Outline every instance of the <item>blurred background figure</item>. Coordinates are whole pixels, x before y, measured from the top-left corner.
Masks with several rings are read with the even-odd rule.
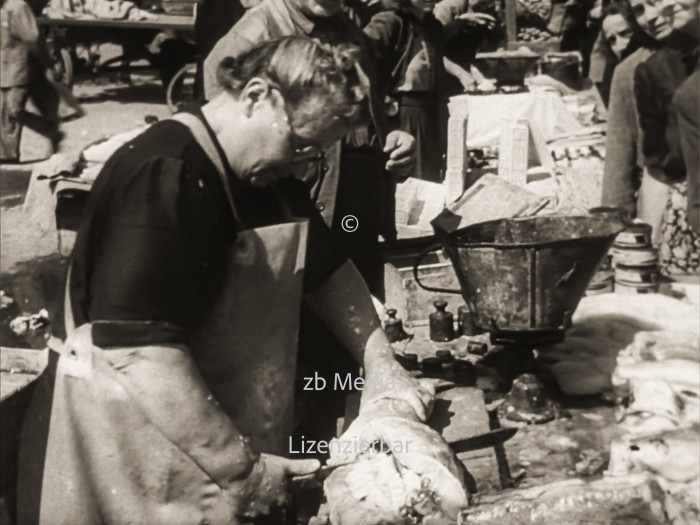
[[[634,75],[638,65],[648,59],[670,35],[671,27],[660,13],[654,0],[624,0],[621,5],[633,31],[632,40],[637,49],[621,62],[614,72],[611,84],[608,116],[605,165],[602,186],[602,205],[624,208],[632,216],[637,217],[653,227],[656,245],[660,240],[659,231],[668,196],[668,185],[651,176],[644,168],[644,159],[640,142],[641,133],[634,93]]]
[[[688,200],[687,216],[689,225],[693,228],[696,234],[700,234],[700,114],[700,72],[697,70],[681,85],[674,95],[672,116],[677,127],[674,131],[678,136],[686,172]]]
[[[611,84],[614,71],[619,63],[636,49],[636,43],[632,38],[633,31],[629,21],[623,14],[623,9],[618,3],[606,5],[602,12],[600,26],[600,31],[591,54],[589,77],[596,87],[605,106],[608,107]]]
[[[244,6],[240,0],[201,0],[197,5],[194,24],[197,60],[197,66],[194,89],[194,97],[198,100],[204,98],[204,71],[203,67],[204,61],[218,41],[222,37],[239,21],[248,8],[254,4]]]
[[[412,134],[416,140],[416,163],[411,175],[417,178],[439,182],[442,155],[446,149],[447,101],[444,88],[445,75],[442,25],[431,13],[433,5],[422,0],[382,0],[386,10],[375,15],[363,31],[376,43],[375,49],[381,83],[387,87],[386,93],[388,97],[387,111],[391,127]]]
[[[503,7],[500,2],[485,2],[481,0],[440,0],[435,6],[433,13],[436,19],[443,25],[445,58],[465,72],[458,76],[451,74],[446,77],[445,83],[447,97],[463,93],[466,89],[470,90],[477,89],[484,91],[490,91],[496,88],[479,70],[473,62],[478,51],[490,51],[499,46],[493,42],[500,36],[504,36],[503,26],[498,17],[502,15]]]
[[[634,89],[641,130],[641,143],[645,167],[654,178],[670,185],[670,193],[661,227],[660,262],[662,271],[667,274],[696,274],[700,268],[700,242],[698,237],[688,225],[686,214],[688,200],[685,168],[676,127],[669,125],[669,115],[674,94],[679,87],[693,72],[697,65],[700,34],[700,25],[697,6],[699,0],[657,0],[657,7],[671,28],[672,32],[661,48],[655,52],[644,62],[640,63],[635,72]]]
[[[36,20],[29,5],[23,0],[2,0],[0,11],[0,110],[1,114],[0,127],[0,162],[19,162],[22,127],[26,126],[50,140],[52,148],[52,153],[56,151],[62,137],[58,123],[59,94],[52,83],[53,75],[48,55],[42,42]],[[39,114],[28,111],[25,107],[30,99]]]
[[[416,140],[416,165],[410,176],[441,183],[442,158],[447,146],[447,97],[445,86],[447,71],[461,82],[462,91],[474,88],[474,79],[469,72],[445,57],[443,24],[431,13],[435,4],[421,0],[383,0],[386,10],[374,15],[364,31],[375,44],[382,85],[386,85],[388,98],[387,111],[392,127],[411,134]],[[463,16],[455,13],[456,17]]]
[[[560,51],[579,51],[583,59],[582,66],[582,73],[584,77],[588,75],[591,51],[597,32],[598,26],[590,24],[589,14],[597,4],[596,0],[552,0],[552,10],[548,26],[551,33],[561,35],[561,42]]]

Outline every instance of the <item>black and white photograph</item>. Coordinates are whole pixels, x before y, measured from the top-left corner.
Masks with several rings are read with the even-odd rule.
[[[0,525],[700,525],[700,0],[0,0]]]

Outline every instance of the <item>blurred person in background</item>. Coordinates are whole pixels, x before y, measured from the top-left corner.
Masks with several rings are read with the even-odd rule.
[[[248,6],[244,6],[241,0],[200,0],[196,5],[194,26],[197,60],[197,65],[194,89],[194,99],[199,100],[204,98],[203,76],[204,72],[204,61],[218,41],[222,37],[235,25],[245,13]]]
[[[602,11],[600,27],[600,31],[591,54],[591,63],[589,73],[589,77],[596,87],[605,106],[608,107],[612,78],[615,69],[620,62],[636,50],[636,43],[632,38],[633,30],[627,18],[623,14],[623,8],[615,2],[606,6]]]
[[[446,71],[459,79],[465,91],[474,88],[474,80],[470,73],[445,57],[443,24],[431,13],[434,3],[421,0],[383,0],[386,10],[375,15],[363,30],[375,43],[375,50],[383,85],[388,86],[387,92],[390,123],[396,128],[411,134],[416,140],[416,161],[415,168],[410,175],[417,178],[441,183],[442,158],[447,146],[447,95],[445,89]]]
[[[672,133],[678,137],[685,168],[687,181],[688,207],[687,211],[688,223],[694,229],[695,233],[700,234],[700,89],[700,71],[696,70],[679,88],[674,95],[672,110]],[[673,130],[674,124],[678,128]]]
[[[551,33],[561,35],[560,51],[579,51],[583,60],[582,65],[582,75],[587,78],[589,71],[591,50],[597,33],[597,27],[590,28],[589,19],[589,14],[598,2],[594,0],[552,0],[552,10],[548,26]]]
[[[644,168],[644,159],[640,142],[641,133],[634,92],[634,75],[638,65],[648,59],[670,35],[672,28],[659,11],[655,0],[623,0],[623,11],[633,30],[632,40],[638,43],[638,49],[620,63],[614,72],[611,85],[607,127],[605,164],[602,188],[602,204],[606,206],[621,207],[631,215],[651,225],[654,233],[654,244],[660,243],[660,227],[668,196],[668,185],[651,176]]]
[[[342,9],[347,14],[349,18],[353,20],[359,28],[364,28],[374,15],[384,10],[381,0],[344,0]]]
[[[23,0],[2,0],[0,10],[0,162],[19,162],[22,128],[26,126],[51,141],[52,153],[57,150],[63,135],[59,130],[59,119],[58,115],[60,96],[53,84],[54,79],[50,59],[40,35],[35,17],[29,5]],[[39,114],[26,110],[28,101],[32,102]]]
[[[501,12],[498,2],[485,6],[483,1],[455,0],[441,0],[436,3],[432,14],[443,25],[445,65],[449,73],[445,82],[445,90],[447,97],[474,90],[487,91],[495,90],[495,84],[484,76],[474,63],[475,56],[480,51],[490,50],[488,40],[494,37],[498,32],[499,22],[495,15]]]
[[[700,268],[700,239],[687,224],[686,213],[688,200],[685,167],[678,142],[677,129],[669,125],[669,116],[674,95],[679,86],[691,75],[697,65],[700,36],[700,20],[697,7],[698,0],[656,0],[656,6],[673,30],[662,46],[636,68],[634,82],[634,89],[641,130],[641,144],[645,167],[651,176],[662,182],[670,185],[669,197],[661,226],[660,263],[662,271],[667,274],[696,274]]]

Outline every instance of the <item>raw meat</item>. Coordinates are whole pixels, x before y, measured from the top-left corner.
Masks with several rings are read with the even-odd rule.
[[[342,464],[325,481],[324,488],[331,521],[335,525],[380,525],[434,522],[447,519],[444,523],[455,523],[458,512],[468,506],[467,490],[464,480],[464,468],[441,435],[417,419],[414,409],[394,393],[393,397],[378,397],[362,407],[360,415],[331,448],[331,458],[327,464]],[[346,452],[347,444],[360,444],[358,452],[356,445]]]
[[[633,377],[662,377],[679,385],[678,391],[690,386],[690,394],[697,393],[698,376],[700,372],[699,311],[697,306],[658,294],[646,295],[642,297],[616,294],[605,294],[583,298],[573,317],[574,328],[568,332],[566,341],[538,349],[538,362],[542,369],[552,375],[563,392],[568,395],[589,395],[603,392],[613,387],[613,371],[618,368],[621,381]],[[687,367],[674,360],[683,360]],[[623,364],[633,368],[620,368]]]
[[[659,503],[665,498],[662,490],[654,480],[645,475],[632,475],[620,478],[603,479],[588,483],[578,480],[568,480],[531,488],[512,490],[495,495],[479,498],[475,505],[462,513],[459,520],[460,525],[615,525],[623,524],[658,525],[668,523]]]
[[[690,331],[673,332],[665,331],[653,331],[649,332],[640,332],[636,334],[632,343],[627,348],[625,353],[634,361],[661,361],[671,359],[684,359],[700,363],[700,346],[697,334]]]
[[[610,472],[622,474],[635,471],[641,472],[650,471],[672,482],[690,482],[700,477],[700,433],[698,427],[692,428],[677,429],[643,437],[627,437],[615,442],[611,448]]]
[[[646,361],[630,364],[620,364],[615,370],[612,383],[617,384],[638,380],[665,380],[677,392],[683,392],[694,393],[696,397],[700,394],[700,363],[681,359],[672,359],[663,361]]]

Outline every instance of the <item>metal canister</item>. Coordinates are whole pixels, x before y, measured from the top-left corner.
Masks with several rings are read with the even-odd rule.
[[[445,310],[448,304],[445,300],[440,300],[433,303],[436,311],[429,315],[429,326],[430,340],[438,342],[446,342],[454,339],[454,319],[453,314]]]
[[[395,354],[395,358],[405,369],[410,371],[419,369],[418,357],[416,353],[409,353],[401,354]]]
[[[645,294],[656,293],[658,290],[658,283],[650,283],[634,284],[616,281],[615,286],[615,293],[622,294]]]
[[[598,283],[595,285],[590,285],[587,289],[585,295],[588,296],[600,295],[608,293],[612,293],[614,290],[614,281],[613,277],[611,277],[605,281]]]
[[[421,367],[422,371],[426,374],[442,374],[443,370],[442,363],[435,357],[424,358],[421,362]]]
[[[613,262],[615,267],[620,264],[626,265],[639,266],[658,263],[658,250],[650,246],[631,248],[633,247],[624,248],[613,245],[611,252],[613,256]]]
[[[453,362],[455,359],[451,351],[449,350],[437,350],[435,353],[435,357],[442,363],[444,364]]]
[[[614,246],[623,248],[628,247],[643,247],[651,245],[652,228],[649,224],[643,223],[637,223],[631,225],[618,234],[614,242]]]
[[[467,352],[471,354],[481,356],[485,355],[488,351],[488,347],[486,343],[481,341],[469,341],[467,345]]]
[[[402,341],[410,336],[404,331],[402,320],[396,317],[397,311],[396,309],[388,309],[387,311],[388,319],[385,319],[384,330],[390,342]]]
[[[652,264],[642,265],[632,265],[618,264],[615,269],[615,280],[617,283],[638,284],[647,284],[658,283],[659,279],[659,268],[657,264],[653,263]]]
[[[482,329],[476,325],[474,315],[466,305],[461,305],[458,310],[458,331],[461,336],[474,336],[483,333]]]

